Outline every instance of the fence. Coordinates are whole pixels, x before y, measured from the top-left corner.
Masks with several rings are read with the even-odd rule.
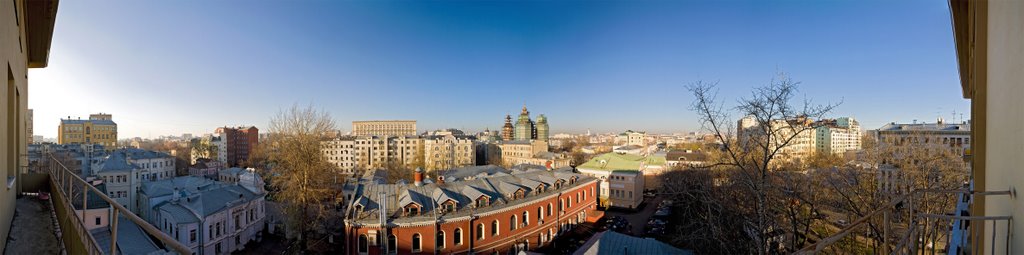
[[[53,201],[55,214],[62,233],[61,237],[67,254],[118,254],[117,237],[117,230],[119,215],[129,220],[141,227],[144,232],[156,238],[165,248],[180,254],[192,254],[192,250],[143,220],[123,206],[115,201],[70,170],[62,163],[51,155],[46,155],[43,157],[49,157],[54,164],[49,164],[48,171],[50,177],[51,197]],[[82,209],[87,209],[90,194],[94,194],[111,205],[110,226],[110,250],[105,250],[90,233],[83,221],[75,212],[75,207],[70,199],[76,199],[76,195],[81,195]]]

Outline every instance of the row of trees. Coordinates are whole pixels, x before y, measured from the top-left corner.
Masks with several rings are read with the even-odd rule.
[[[814,104],[807,100],[794,104],[798,83],[781,74],[766,86],[755,88],[750,97],[739,99],[736,106],[727,108],[717,97],[716,83],[696,82],[687,87],[696,98],[691,108],[698,114],[703,127],[719,139],[720,148],[709,152],[710,167],[667,172],[662,176],[665,181],[662,192],[675,199],[675,232],[669,242],[703,253],[745,253],[770,254],[791,252],[835,232],[834,219],[829,220],[829,215],[840,215],[856,219],[889,202],[893,195],[906,194],[912,189],[945,188],[959,188],[967,177],[964,161],[945,145],[937,144],[890,146],[871,146],[854,155],[815,155],[801,164],[792,164],[780,157],[786,147],[797,141],[797,137],[805,132],[814,132],[818,123],[789,120],[819,119],[830,113],[839,104]],[[893,166],[899,169],[901,183],[891,190],[881,189],[878,166]],[[755,135],[737,139],[735,122],[730,113],[753,117],[756,124],[751,131]],[[920,209],[940,211],[953,203],[949,198],[923,203],[931,207]],[[869,222],[870,237],[881,240],[881,223]]]

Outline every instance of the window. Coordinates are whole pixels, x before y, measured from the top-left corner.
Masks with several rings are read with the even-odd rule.
[[[491,235],[493,236],[497,236],[499,233],[499,224],[498,220],[493,220],[491,226]]]
[[[461,228],[457,228],[454,230],[453,237],[453,241],[455,245],[462,245],[462,233]]]
[[[397,242],[397,238],[394,234],[390,234],[388,238],[387,249],[389,253],[393,254],[397,254],[398,249]]]
[[[215,246],[215,252],[216,254],[220,254],[222,253],[221,244],[222,243],[217,243]]]
[[[190,236],[189,239],[190,243],[192,243],[196,242],[197,237],[197,233],[195,229],[191,229],[193,230],[190,230],[189,235]]]
[[[417,234],[413,234],[412,239],[412,250],[413,252],[417,252],[421,251],[421,238],[420,234],[416,233]]]
[[[99,226],[101,223],[101,218],[99,217],[95,217],[95,225]]]
[[[523,223],[522,221],[523,226],[528,226],[529,224],[529,216],[528,211],[524,211],[523,214]]]
[[[553,214],[552,205],[550,202],[547,206],[547,215],[550,216]]]
[[[368,251],[368,240],[366,235],[364,234],[358,236],[358,252],[361,253],[367,253]]]
[[[517,215],[512,215],[510,218],[510,231],[516,230],[518,225]]]
[[[476,239],[479,240],[483,240],[485,237],[484,232],[485,234],[485,226],[483,223],[479,223],[476,230]]]
[[[445,232],[443,231],[439,231],[437,235],[436,244],[437,247],[439,247],[439,249],[443,249],[445,246]]]
[[[538,218],[539,220],[543,220],[544,213],[543,211],[543,207],[538,207],[537,212]]]

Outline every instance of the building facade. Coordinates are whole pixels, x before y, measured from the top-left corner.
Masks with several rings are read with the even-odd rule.
[[[604,206],[610,206],[626,208],[636,208],[643,200],[643,193],[645,189],[657,189],[657,183],[653,182],[665,169],[665,158],[645,157],[629,154],[607,153],[595,157],[576,168],[580,173],[595,177],[601,181],[599,194]]]
[[[492,156],[497,155],[501,158],[497,160],[488,159],[487,162],[500,162],[503,167],[510,168],[514,166],[524,164],[544,166],[548,168],[558,168],[567,167],[571,164],[571,159],[563,153],[556,153],[550,152],[547,142],[540,140],[534,140],[530,141],[515,141],[503,142],[496,145],[500,153],[488,153],[487,156]]]
[[[114,200],[136,214],[140,213],[140,206],[136,195],[141,188],[143,182],[157,181],[175,177],[175,158],[165,153],[135,149],[120,149],[111,152],[109,155],[92,167],[94,177],[102,180],[107,186],[107,195]]]
[[[97,114],[91,114],[87,120],[75,119],[61,119],[58,131],[58,143],[63,144],[100,144],[109,149],[113,149],[117,147],[117,125],[112,119],[112,115],[108,114],[101,113]]]
[[[224,162],[229,166],[238,166],[249,159],[251,153],[258,147],[259,141],[259,129],[253,126],[239,127],[234,128],[228,127],[220,127],[215,130],[215,134],[221,137],[221,141],[214,144],[224,148]]]
[[[412,136],[417,135],[416,120],[377,120],[375,121],[353,121],[351,126],[353,126],[351,135],[356,136]]]
[[[425,170],[432,171],[449,169],[466,166],[471,166],[476,164],[476,155],[474,141],[471,137],[465,136],[450,135],[423,137],[424,158],[423,161]]]
[[[739,120],[737,126],[737,137],[741,147],[756,146],[754,139],[766,140],[766,132],[770,130],[774,135],[770,136],[771,141],[764,141],[770,144],[779,144],[775,141],[779,138],[792,138],[789,143],[778,149],[777,158],[784,161],[799,161],[807,158],[815,154],[818,150],[817,139],[817,133],[814,127],[815,123],[810,118],[802,117],[785,120],[767,120],[769,127],[765,128],[752,116],[748,116]],[[775,150],[774,145],[770,149]]]
[[[646,132],[638,131],[628,130],[622,133],[621,133],[615,138],[615,142],[619,144],[638,146],[643,147],[647,145],[647,136]]]
[[[346,254],[462,254],[471,253],[502,254],[528,250],[550,244],[555,237],[571,230],[576,225],[586,221],[588,215],[593,215],[596,208],[597,179],[572,173],[570,169],[551,171],[533,171],[507,175],[476,178],[469,180],[439,180],[435,183],[425,184],[422,173],[417,175],[416,184],[401,185],[389,184],[359,184],[345,188],[345,197],[349,198],[345,212]]]
[[[215,181],[209,179],[189,176],[145,183],[138,195],[144,202],[146,210],[140,216],[174,239],[188,247],[196,254],[229,254],[243,249],[246,244],[259,238],[265,226],[265,192],[261,186],[246,185],[260,179],[255,173],[247,173],[243,170],[241,174],[242,180],[234,183]],[[243,176],[249,176],[252,180],[246,180]]]
[[[862,134],[860,125],[855,119],[848,117],[826,120],[821,120],[815,131],[817,152],[827,154],[840,155],[850,151],[857,151],[861,149],[862,140]]]
[[[946,123],[941,118],[935,123],[913,123],[909,124],[889,123],[878,129],[877,133],[879,146],[901,146],[911,144],[939,144],[946,145],[955,153],[962,155],[967,155],[971,146],[971,126],[970,122],[955,123]]]

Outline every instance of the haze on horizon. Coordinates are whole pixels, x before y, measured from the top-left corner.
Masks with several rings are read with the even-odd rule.
[[[689,107],[692,97],[683,86],[697,80],[718,81],[726,102],[749,94],[752,87],[764,85],[780,70],[802,83],[800,93],[816,102],[843,102],[832,117],[855,116],[866,130],[891,122],[969,120],[969,102],[961,97],[948,5],[941,1],[618,1],[442,2],[394,1],[229,1],[69,1],[60,3],[48,68],[30,70],[29,108],[34,109],[34,134],[55,138],[60,117],[87,118],[89,113],[110,112],[119,126],[119,138],[211,133],[218,126],[254,125],[263,129],[271,116],[293,104],[314,105],[332,113],[342,130],[349,130],[351,120],[417,119],[421,131],[450,127],[471,131],[500,129],[506,114],[517,115],[524,102],[533,115],[546,114],[553,132],[618,132],[629,129],[660,133],[694,131],[700,128]]]

